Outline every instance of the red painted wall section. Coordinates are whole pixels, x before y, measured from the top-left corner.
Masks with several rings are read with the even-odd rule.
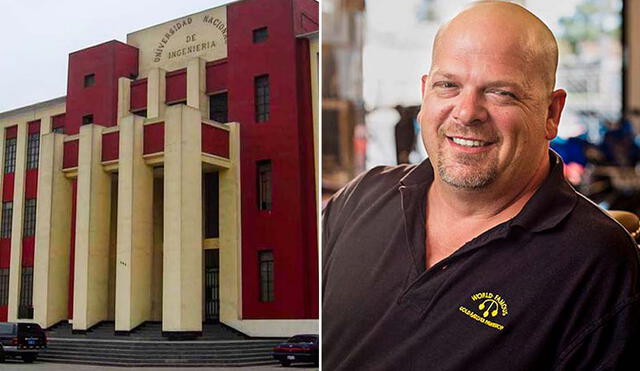
[[[74,140],[70,141],[64,142],[63,151],[63,169],[73,168],[78,166],[78,158],[79,140]]]
[[[28,122],[28,134],[40,133],[41,120],[35,120],[33,121]]]
[[[0,239],[0,268],[9,268],[10,266],[10,257],[11,239],[9,238],[4,238]]]
[[[224,60],[211,62],[206,65],[206,93],[208,94],[217,92],[222,91],[227,89],[227,81],[228,77],[227,73],[228,67],[228,63],[226,59]]]
[[[64,127],[65,123],[65,114],[59,114],[61,115],[52,116],[52,129],[55,129],[60,127]]]
[[[37,167],[36,169],[27,169],[25,177],[25,198],[28,199],[37,197],[38,173]]]
[[[229,158],[229,132],[203,123],[202,126],[201,144],[202,148],[202,152],[213,155]]]
[[[164,150],[164,125],[163,121],[158,123],[151,124],[149,125],[145,125],[143,129],[144,133],[143,144],[143,154],[149,154],[163,152]]]
[[[72,203],[71,207],[72,211],[71,216],[70,249],[70,256],[68,290],[68,319],[72,319],[73,317],[74,276],[75,249],[76,215],[77,191],[77,179],[72,180]]]
[[[27,236],[23,237],[22,246],[22,267],[33,267],[34,261],[35,236]]]
[[[187,76],[186,69],[176,70],[177,71],[168,72],[166,75],[166,102],[171,103],[186,100],[186,82]]]
[[[243,317],[247,319],[317,318],[317,308],[312,308],[317,292],[309,289],[317,278],[317,272],[309,271],[309,249],[305,246],[315,243],[316,236],[311,236],[312,225],[316,224],[316,216],[301,218],[309,213],[308,207],[300,201],[313,192],[303,191],[310,181],[301,167],[308,166],[306,151],[313,151],[313,147],[305,148],[306,144],[301,141],[299,108],[296,104],[299,95],[306,95],[309,91],[302,91],[297,78],[297,54],[292,0],[246,0],[227,5],[228,37],[228,55],[227,76],[234,76],[226,81],[229,92],[229,120],[240,122],[242,207],[242,289]],[[257,205],[256,162],[265,159],[272,160],[272,210],[259,212]],[[274,258],[274,302],[259,302],[259,269],[258,254],[259,250],[272,250]],[[269,74],[270,92],[270,120],[256,124],[254,109],[254,77]],[[268,39],[261,43],[253,44],[253,29],[268,27]],[[319,7],[315,2],[315,13]]]
[[[13,126],[5,129],[5,139],[17,138],[17,126]]]
[[[147,104],[147,78],[131,82],[130,103],[130,111],[135,112],[146,108]]]
[[[3,181],[2,201],[12,201],[13,197],[14,187],[14,179],[15,173],[6,173],[8,174],[4,174]]]
[[[298,35],[320,30],[318,29],[319,22],[318,5],[315,0],[293,0],[294,4],[294,9],[293,13],[295,34]]]
[[[117,132],[107,133],[102,135],[102,147],[101,160],[106,161],[115,160],[119,158],[119,132],[115,131]]]
[[[138,49],[114,40],[69,54],[68,84],[67,89],[65,134],[77,134],[81,125],[83,115],[93,114],[93,123],[105,126],[113,126],[117,124],[117,105],[118,77],[132,77],[138,74]],[[85,76],[95,73],[95,85],[85,87]]]

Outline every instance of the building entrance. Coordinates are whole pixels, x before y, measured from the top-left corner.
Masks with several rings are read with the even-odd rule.
[[[210,323],[219,322],[220,315],[219,302],[220,304],[219,295],[219,249],[209,249],[205,250],[205,301],[204,299],[205,322]]]

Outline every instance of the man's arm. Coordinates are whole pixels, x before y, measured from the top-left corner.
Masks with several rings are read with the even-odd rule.
[[[582,331],[573,342],[564,349],[554,368],[556,370],[640,370],[640,293],[617,305],[612,311],[593,323]]]

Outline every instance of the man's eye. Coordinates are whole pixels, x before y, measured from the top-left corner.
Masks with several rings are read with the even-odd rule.
[[[444,89],[455,88],[456,86],[456,84],[452,82],[446,81],[441,81],[433,84],[433,87],[436,88],[446,88]]]
[[[503,97],[506,97],[515,99],[517,98],[516,95],[508,91],[504,90],[493,90],[489,92],[499,95],[499,96]]]

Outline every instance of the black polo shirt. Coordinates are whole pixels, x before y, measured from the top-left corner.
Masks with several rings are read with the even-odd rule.
[[[574,191],[563,177],[561,159],[550,151],[551,171],[546,180],[517,216],[478,236],[429,269],[425,271],[425,217],[427,189],[433,180],[433,168],[428,160],[417,166],[378,167],[357,178],[335,196],[325,209],[323,223],[323,290],[322,337],[323,370],[601,370],[640,370],[640,297],[638,249],[626,231],[595,205]]]

